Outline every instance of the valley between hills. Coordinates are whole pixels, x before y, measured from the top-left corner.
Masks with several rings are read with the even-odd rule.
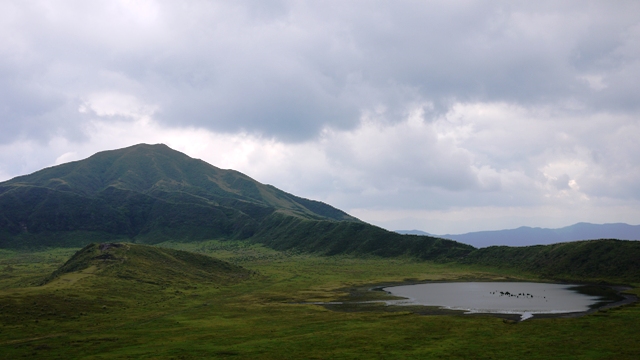
[[[427,236],[401,235],[367,224],[327,204],[295,196],[231,170],[223,170],[161,145],[141,145],[99,153],[87,159],[56,166],[0,183],[0,358],[171,359],[228,358],[241,359],[282,359],[435,358],[456,359],[525,358],[635,359],[640,357],[637,334],[640,329],[640,307],[634,302],[607,309],[596,309],[578,317],[542,317],[520,322],[511,316],[466,315],[459,312],[392,306],[370,301],[390,299],[385,292],[367,290],[380,285],[442,281],[544,281],[624,287],[625,295],[640,295],[640,242],[598,238],[558,244],[519,247],[496,246],[479,249],[459,242]],[[349,304],[344,307],[321,306],[338,302]]]

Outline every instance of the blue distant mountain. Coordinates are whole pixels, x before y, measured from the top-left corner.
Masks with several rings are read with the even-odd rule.
[[[428,233],[420,230],[414,230],[416,229],[412,230],[396,230],[397,233],[405,235],[410,235],[429,236],[435,236],[433,235]]]
[[[603,239],[640,240],[640,225],[631,225],[623,223],[602,224],[578,223],[573,225],[557,229],[522,227],[511,229],[492,231],[485,231],[473,232],[462,234],[453,234],[437,235],[431,234],[418,230],[399,230],[395,232],[403,234],[426,235],[449,239],[468,244],[478,248],[497,245],[518,246],[543,245],[569,241]]]

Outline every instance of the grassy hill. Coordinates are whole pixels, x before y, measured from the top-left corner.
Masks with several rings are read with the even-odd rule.
[[[57,259],[68,258],[68,249],[33,252],[0,249],[0,359],[212,359],[223,358],[246,359],[364,359],[535,359],[550,358],[573,359],[639,359],[640,351],[637,335],[640,328],[640,306],[636,304],[597,311],[582,317],[532,319],[518,323],[487,315],[443,311],[434,316],[425,315],[431,310],[406,306],[396,307],[380,303],[360,303],[341,310],[337,307],[322,307],[314,303],[344,301],[357,302],[383,298],[384,292],[367,290],[377,285],[419,281],[470,281],[541,280],[527,273],[484,266],[422,261],[406,258],[327,256],[278,251],[244,241],[210,241],[174,244],[181,247],[202,251],[213,257],[227,259],[261,274],[227,285],[197,280],[185,280],[166,286],[112,275],[131,265],[144,268],[142,281],[160,271],[176,279],[185,279],[164,267],[165,262],[177,264],[167,268],[180,270],[185,266],[205,270],[194,261],[184,261],[161,250],[151,256],[135,255],[135,251],[155,251],[149,246],[130,245],[129,251],[121,252],[124,248],[110,248],[101,252],[98,244],[88,247],[65,265],[81,264],[87,268],[64,273],[57,279],[43,286],[28,285],[51,272],[52,264],[63,265]]]
[[[48,168],[0,183],[0,248],[29,248],[65,246],[81,247],[93,242],[121,241],[152,244],[168,241],[196,241],[208,239],[250,239],[278,249],[291,249],[326,254],[346,253],[360,255],[394,256],[405,255],[426,259],[454,259],[469,253],[473,247],[446,240],[427,237],[404,236],[364,223],[342,211],[321,202],[302,198],[258,182],[236,171],[219,169],[201,160],[191,158],[162,144],[154,145],[141,144],[122,149],[100,152],[86,159]]]
[[[92,242],[124,242],[153,244],[169,241],[186,241],[243,239],[279,250],[294,250],[325,255],[348,254],[358,256],[398,257],[403,256],[425,260],[460,261],[467,263],[515,268],[554,278],[617,279],[621,281],[640,279],[640,271],[635,260],[640,258],[639,243],[612,241],[580,242],[519,248],[495,247],[480,249],[453,241],[426,236],[402,235],[367,224],[327,204],[299,197],[260,183],[236,171],[219,169],[201,160],[191,158],[164,145],[141,144],[122,149],[100,152],[86,159],[56,166],[0,183],[0,248],[35,248],[65,246],[83,247]]]
[[[474,250],[472,246],[448,240],[424,236],[402,235],[379,228],[365,223],[357,222],[315,221],[274,214],[264,220],[265,226],[252,239],[278,250],[296,249],[307,252],[318,253],[326,255],[348,254],[357,255],[370,255],[384,257],[408,256],[425,260],[457,260],[463,258]]]
[[[336,220],[358,220],[341,211],[320,202],[304,199],[260,183],[243,174],[233,170],[222,170],[201,160],[191,158],[162,144],[151,145],[141,144],[117,150],[100,152],[86,159],[44,169],[29,175],[20,176],[0,184],[0,195],[11,191],[28,190],[32,200],[44,193],[57,193],[59,196],[73,194],[79,197],[97,199],[113,205],[123,205],[141,195],[171,203],[182,203],[206,206],[226,206],[258,205],[257,209],[251,206],[246,208],[248,214],[260,215],[261,207],[275,208],[299,216],[313,218],[328,218]]]
[[[603,281],[636,282],[640,281],[640,242],[605,239],[521,247],[495,246],[475,250],[466,256],[462,261],[469,264],[478,264],[518,269],[542,275],[547,278],[589,281]]]
[[[190,283],[225,283],[236,282],[249,277],[251,272],[239,266],[207,256],[190,252],[144,245],[125,243],[106,243],[98,244],[92,243],[78,251],[63,265],[49,276],[44,282],[48,283],[66,274],[84,271],[94,275],[105,276],[162,286]]]
[[[324,203],[301,198],[256,181],[236,171],[219,169],[201,160],[191,158],[164,145],[151,145],[141,144],[123,149],[100,152],[86,159],[49,168],[0,183],[0,247],[15,246],[61,245],[82,246],[91,241],[86,239],[92,236],[98,239],[128,239],[139,242],[150,243],[179,239],[192,240],[211,238],[248,238],[254,234],[263,219],[275,212],[308,219],[326,219],[338,221],[360,221]]]
[[[566,279],[571,280],[640,283],[640,242],[600,240],[527,247],[494,247],[479,249],[453,241],[425,236],[395,234],[362,222],[331,206],[291,195],[230,170],[221,170],[160,145],[141,145],[100,153],[81,161],[50,168],[0,184],[0,247],[21,247],[0,250],[0,352],[7,358],[246,358],[327,358],[508,358],[516,354],[521,358],[638,358],[637,336],[640,313],[636,304],[597,312],[580,318],[539,319],[518,324],[483,315],[421,316],[406,307],[395,308],[382,304],[356,304],[347,312],[329,311],[314,302],[365,301],[354,288],[370,289],[375,284],[395,284],[409,281],[516,280]],[[163,245],[204,252],[211,256],[129,242],[157,243],[172,239]],[[69,258],[69,248],[50,249],[62,245],[85,246]],[[24,247],[51,247],[27,252]],[[352,256],[316,256],[346,254]]]

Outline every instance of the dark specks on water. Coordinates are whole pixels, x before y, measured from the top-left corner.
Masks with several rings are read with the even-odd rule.
[[[489,313],[520,314],[523,320],[531,317],[535,314],[551,314],[581,312],[588,311],[592,305],[601,301],[601,297],[584,295],[574,290],[575,285],[523,282],[455,282],[451,283],[434,283],[400,286],[384,288],[384,290],[395,296],[406,298],[406,300],[397,301],[395,305],[414,305],[437,306],[454,310],[464,310],[471,313]]]

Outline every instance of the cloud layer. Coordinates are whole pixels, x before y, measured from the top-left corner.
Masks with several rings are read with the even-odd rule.
[[[221,167],[233,168],[296,194],[325,201],[386,228],[419,228],[436,234],[519,226],[565,226],[577,221],[637,223],[640,208],[640,147],[636,140],[640,127],[640,5],[636,2],[475,2],[327,2],[251,1],[219,2],[124,1],[84,2],[7,1],[0,4],[0,180],[108,149],[144,142],[162,142]]]

